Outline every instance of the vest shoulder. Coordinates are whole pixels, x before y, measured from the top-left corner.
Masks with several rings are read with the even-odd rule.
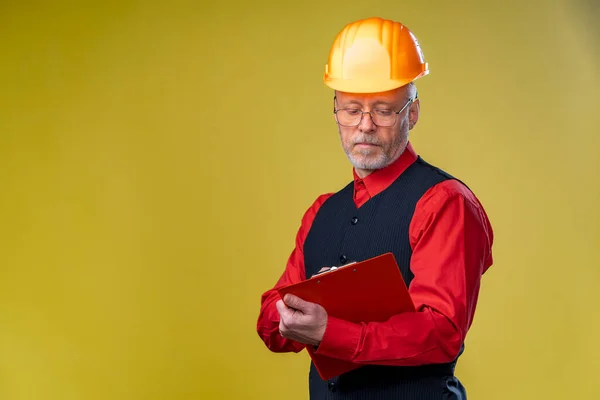
[[[331,193],[327,193],[321,194],[316,198],[307,211],[307,212],[311,212],[316,213],[321,206],[330,198],[336,194],[335,192],[329,192]]]
[[[415,167],[421,170],[421,172],[426,174],[431,177],[435,177],[439,178],[439,182],[436,186],[442,183],[445,183],[442,186],[449,188],[454,188],[456,191],[464,194],[468,192],[471,193],[470,189],[466,183],[457,177],[438,167],[425,161],[419,156],[417,160],[414,164]]]
[[[430,174],[433,175],[441,177],[439,178],[452,179],[458,179],[446,171],[426,161],[419,155],[417,159],[412,165],[412,167],[417,169],[422,173]]]
[[[302,226],[310,226],[316,215],[324,203],[331,197],[336,193],[325,193],[318,196],[309,207],[305,211],[302,217]]]
[[[439,197],[450,198],[458,196],[470,201],[473,203],[478,203],[477,199],[473,192],[464,184],[460,180],[456,179],[447,179],[431,187],[429,191],[422,197],[426,198],[428,194],[431,197],[435,196]]]

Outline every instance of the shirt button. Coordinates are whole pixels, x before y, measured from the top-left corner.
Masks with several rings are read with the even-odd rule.
[[[354,225],[356,225],[358,223],[359,219],[357,217],[353,217],[351,220],[351,224]]]
[[[336,387],[335,383],[333,382],[329,382],[328,384],[328,388],[331,392],[335,392],[337,388]]]
[[[348,260],[346,256],[345,255],[341,255],[340,258],[340,262],[343,264],[345,264]]]

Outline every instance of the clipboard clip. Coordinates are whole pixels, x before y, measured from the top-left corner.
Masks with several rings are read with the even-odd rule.
[[[327,270],[315,273],[315,274],[311,276],[314,277],[330,272],[332,272],[338,269],[344,268],[353,264],[356,264],[357,262],[358,261],[353,261],[340,266],[333,266],[328,269]]]

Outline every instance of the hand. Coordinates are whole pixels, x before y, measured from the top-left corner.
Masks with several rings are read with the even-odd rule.
[[[319,345],[324,335],[327,324],[328,317],[327,313],[323,307],[317,304],[305,301],[294,295],[288,294],[283,299],[275,303],[280,316],[279,332],[285,338],[290,339],[301,343],[315,346]]]

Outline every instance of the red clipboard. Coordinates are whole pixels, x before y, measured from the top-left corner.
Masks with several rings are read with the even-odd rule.
[[[391,252],[364,261],[348,264],[312,277],[304,281],[277,289],[282,299],[288,292],[307,301],[319,304],[324,307],[328,314],[337,318],[356,323],[383,322],[394,315],[404,312],[414,312],[415,308],[394,256]],[[342,360],[316,354],[310,345],[306,348],[321,378],[326,380],[360,367],[363,364],[357,364]]]

